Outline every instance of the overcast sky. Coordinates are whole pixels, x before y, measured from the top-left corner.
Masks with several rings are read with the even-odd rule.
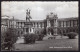
[[[46,18],[46,15],[50,13],[51,12],[56,13],[58,16],[58,18],[67,18],[74,17],[78,17],[78,2],[77,1],[75,2],[64,2],[66,1],[62,2],[58,1],[57,3],[57,1],[53,2],[55,1],[48,2],[50,1],[46,2],[37,1],[39,2],[35,1],[31,2],[33,1],[24,1],[22,2],[20,1],[16,2],[18,1],[12,2],[13,1],[10,2],[6,1],[8,2],[3,2],[5,1],[1,2],[1,14],[2,16],[6,15],[11,17],[12,16],[13,16],[17,19],[25,20],[26,18],[26,9],[30,8],[29,9],[31,10],[31,14],[30,14],[33,20],[42,20]]]

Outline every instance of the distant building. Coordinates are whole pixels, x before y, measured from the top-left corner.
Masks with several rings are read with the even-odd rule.
[[[78,34],[79,28],[79,22],[78,17],[72,18],[74,17],[70,18],[66,18],[58,19],[58,16],[56,14],[50,13],[50,15],[47,15],[46,19],[42,20],[36,20],[38,21],[34,20],[31,20],[30,23],[32,24],[30,28],[29,26],[29,29],[27,29],[25,23],[27,23],[26,20],[22,20],[14,19],[15,20],[11,19],[8,19],[8,24],[7,22],[4,24],[7,24],[7,28],[12,28],[13,27],[18,29],[22,31],[19,31],[20,34],[26,33],[28,31],[31,33],[38,33],[38,30],[41,29],[46,29],[46,33],[48,34],[52,34],[50,33],[52,32],[48,31],[48,28],[52,28],[53,30],[53,35],[64,34],[64,33],[73,32],[77,32]],[[1,26],[3,25],[2,23]],[[3,22],[3,19],[2,20]]]
[[[1,32],[5,32],[6,31],[8,27],[8,23],[9,19],[7,18],[4,19],[3,17],[1,20]]]

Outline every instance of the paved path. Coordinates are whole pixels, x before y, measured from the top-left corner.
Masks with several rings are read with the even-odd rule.
[[[24,38],[23,37],[19,37],[17,41],[15,42],[18,43],[24,43]],[[61,38],[61,36],[57,36],[56,35],[56,39],[69,39],[68,38],[67,36],[62,36],[63,37]],[[42,39],[44,40],[48,40],[49,37],[47,36]],[[78,36],[75,37],[78,38]]]
[[[17,39],[16,43],[24,43],[24,38],[22,37],[18,37],[18,41]]]
[[[58,35],[58,37],[57,35],[55,39],[68,39],[68,37],[66,36],[62,36],[62,37]],[[48,36],[47,36],[42,39],[46,40],[50,37]],[[78,36],[75,37],[78,38]],[[54,36],[53,35],[53,37],[54,37]]]

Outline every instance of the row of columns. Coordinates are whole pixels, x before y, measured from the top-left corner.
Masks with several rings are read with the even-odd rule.
[[[47,27],[51,27],[51,23],[49,19],[47,19]],[[54,27],[57,27],[57,19],[54,19],[53,21]]]
[[[78,32],[78,29],[73,28],[71,29],[60,29],[60,32],[58,33],[62,34],[72,32]]]
[[[41,26],[41,23],[37,23],[39,24],[35,23],[36,24],[33,23],[32,22],[33,26],[34,27],[43,28],[44,27],[44,23],[43,22]],[[22,23],[18,22],[17,25],[19,27],[24,27],[24,23]]]
[[[24,23],[22,22],[17,22],[16,26],[17,25],[19,27],[24,27]]]
[[[28,33],[34,33],[34,28],[28,28]],[[26,33],[26,28],[24,28],[24,32],[26,35],[27,31]]]
[[[33,22],[33,27],[37,27],[42,28],[44,27],[44,23],[40,24],[42,23],[36,23],[34,24]]]
[[[76,21],[72,20],[70,21],[61,21],[61,22],[60,26],[63,27],[71,27],[78,26],[78,20],[74,20]]]

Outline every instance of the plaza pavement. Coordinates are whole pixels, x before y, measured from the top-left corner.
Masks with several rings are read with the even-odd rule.
[[[77,51],[78,49],[78,37],[75,39],[67,39],[69,38],[65,36],[65,37],[60,38],[60,36],[58,36],[57,39],[43,39],[43,41],[37,41],[33,44],[30,44],[18,43],[15,44],[15,51]],[[20,41],[20,40],[19,39],[19,41]]]

